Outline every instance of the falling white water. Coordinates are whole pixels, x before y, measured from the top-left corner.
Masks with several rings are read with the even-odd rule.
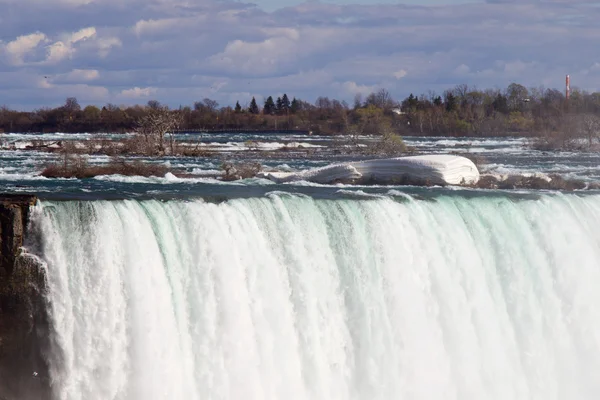
[[[34,210],[33,222],[41,234],[39,249],[48,267],[54,345],[50,354],[51,376],[56,399],[503,399],[597,399],[600,392],[600,197],[568,195],[544,196],[537,200],[512,200],[503,197],[483,198],[440,197],[434,201],[356,200],[318,200],[287,195],[272,195],[265,198],[234,200],[217,205],[201,202],[117,201],[43,203]]]

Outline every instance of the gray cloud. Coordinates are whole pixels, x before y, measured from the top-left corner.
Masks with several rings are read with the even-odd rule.
[[[130,1],[125,5],[115,0],[0,0],[0,7],[10,11],[0,17],[0,93],[6,105],[32,107],[60,104],[66,96],[76,95],[82,103],[139,103],[155,98],[173,105],[188,104],[204,97],[214,98],[222,104],[245,103],[253,96],[287,93],[310,101],[322,94],[349,100],[357,93],[385,86],[398,98],[432,89],[438,92],[459,83],[482,87],[504,86],[513,81],[535,86],[560,87],[566,73],[571,73],[574,85],[593,90],[600,88],[600,54],[597,50],[599,8],[586,1],[552,2],[493,2],[455,6],[363,5],[346,6],[308,3],[267,13],[249,4],[223,1],[177,0]]]

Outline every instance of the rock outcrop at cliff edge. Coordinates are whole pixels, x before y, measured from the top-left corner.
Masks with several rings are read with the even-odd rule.
[[[27,399],[50,399],[49,381],[47,377],[47,367],[43,354],[48,338],[47,308],[44,300],[45,278],[43,271],[34,258],[21,253],[26,234],[30,207],[36,204],[36,197],[29,195],[0,195],[0,400]]]

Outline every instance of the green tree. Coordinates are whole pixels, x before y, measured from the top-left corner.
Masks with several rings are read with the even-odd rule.
[[[289,111],[290,107],[290,102],[288,97],[287,94],[284,93],[282,99],[282,110],[285,114],[286,113]]]
[[[260,112],[260,111],[256,102],[255,98],[253,97],[250,104],[249,109],[249,113],[254,114],[259,114]]]
[[[275,113],[276,109],[276,107],[274,102],[272,96],[269,96],[265,101],[264,103],[263,112],[264,115],[271,115]]]
[[[529,92],[527,88],[522,85],[515,83],[511,83],[508,87],[506,93],[508,102],[508,106],[511,111],[522,111],[524,104],[525,100],[529,98]]]
[[[83,111],[83,115],[84,123],[85,123],[89,125],[96,124],[100,121],[101,111],[98,107],[91,105],[87,105]]]
[[[500,93],[499,92],[493,102],[493,106],[494,110],[503,114],[507,114],[509,113],[508,100],[505,96]]]
[[[277,114],[281,114],[284,112],[283,109],[283,105],[282,98],[280,97],[278,97],[276,101],[276,112]]]
[[[290,111],[292,114],[296,114],[299,110],[300,109],[300,105],[297,99],[294,97],[291,103],[290,107]]]
[[[235,113],[241,113],[242,109],[240,103],[239,105],[239,101],[236,101],[235,109]]]
[[[413,112],[417,110],[419,104],[419,100],[411,93],[408,98],[403,101],[402,105],[402,109],[404,110],[411,111]]]
[[[450,112],[458,110],[457,109],[458,104],[456,96],[452,93],[453,92],[448,91],[445,96],[446,97],[445,99],[446,111]]]

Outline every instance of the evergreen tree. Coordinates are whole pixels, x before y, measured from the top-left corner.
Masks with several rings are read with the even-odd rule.
[[[433,101],[433,104],[436,106],[441,106],[443,103],[441,96],[437,96]]]
[[[446,110],[449,112],[455,111],[457,108],[457,100],[453,93],[449,92],[448,92],[446,96],[446,102],[445,100],[446,106]]]
[[[291,103],[290,110],[291,113],[294,114],[300,109],[300,105],[298,101],[297,101],[295,97],[294,97]]]
[[[492,104],[493,104],[494,110],[504,114],[508,114],[509,112],[508,101],[507,97],[499,93],[494,100]]]
[[[283,107],[282,98],[280,97],[278,97],[276,101],[276,110],[277,114],[281,114],[285,111],[283,111]]]
[[[419,100],[411,93],[407,99],[405,99],[402,105],[402,108],[408,110],[412,111],[416,111],[418,107],[419,104]]]
[[[235,107],[235,113],[240,113],[242,110],[241,105],[240,107],[239,101],[237,101]]]
[[[250,104],[249,109],[248,111],[252,114],[259,114],[260,111],[256,102],[255,98],[253,97]]]
[[[265,101],[263,109],[263,114],[266,115],[270,115],[274,114],[276,110],[275,108],[275,104],[271,95]]]
[[[284,93],[282,99],[282,110],[285,114],[286,113],[289,111],[290,107],[290,102],[288,97],[287,94]]]

